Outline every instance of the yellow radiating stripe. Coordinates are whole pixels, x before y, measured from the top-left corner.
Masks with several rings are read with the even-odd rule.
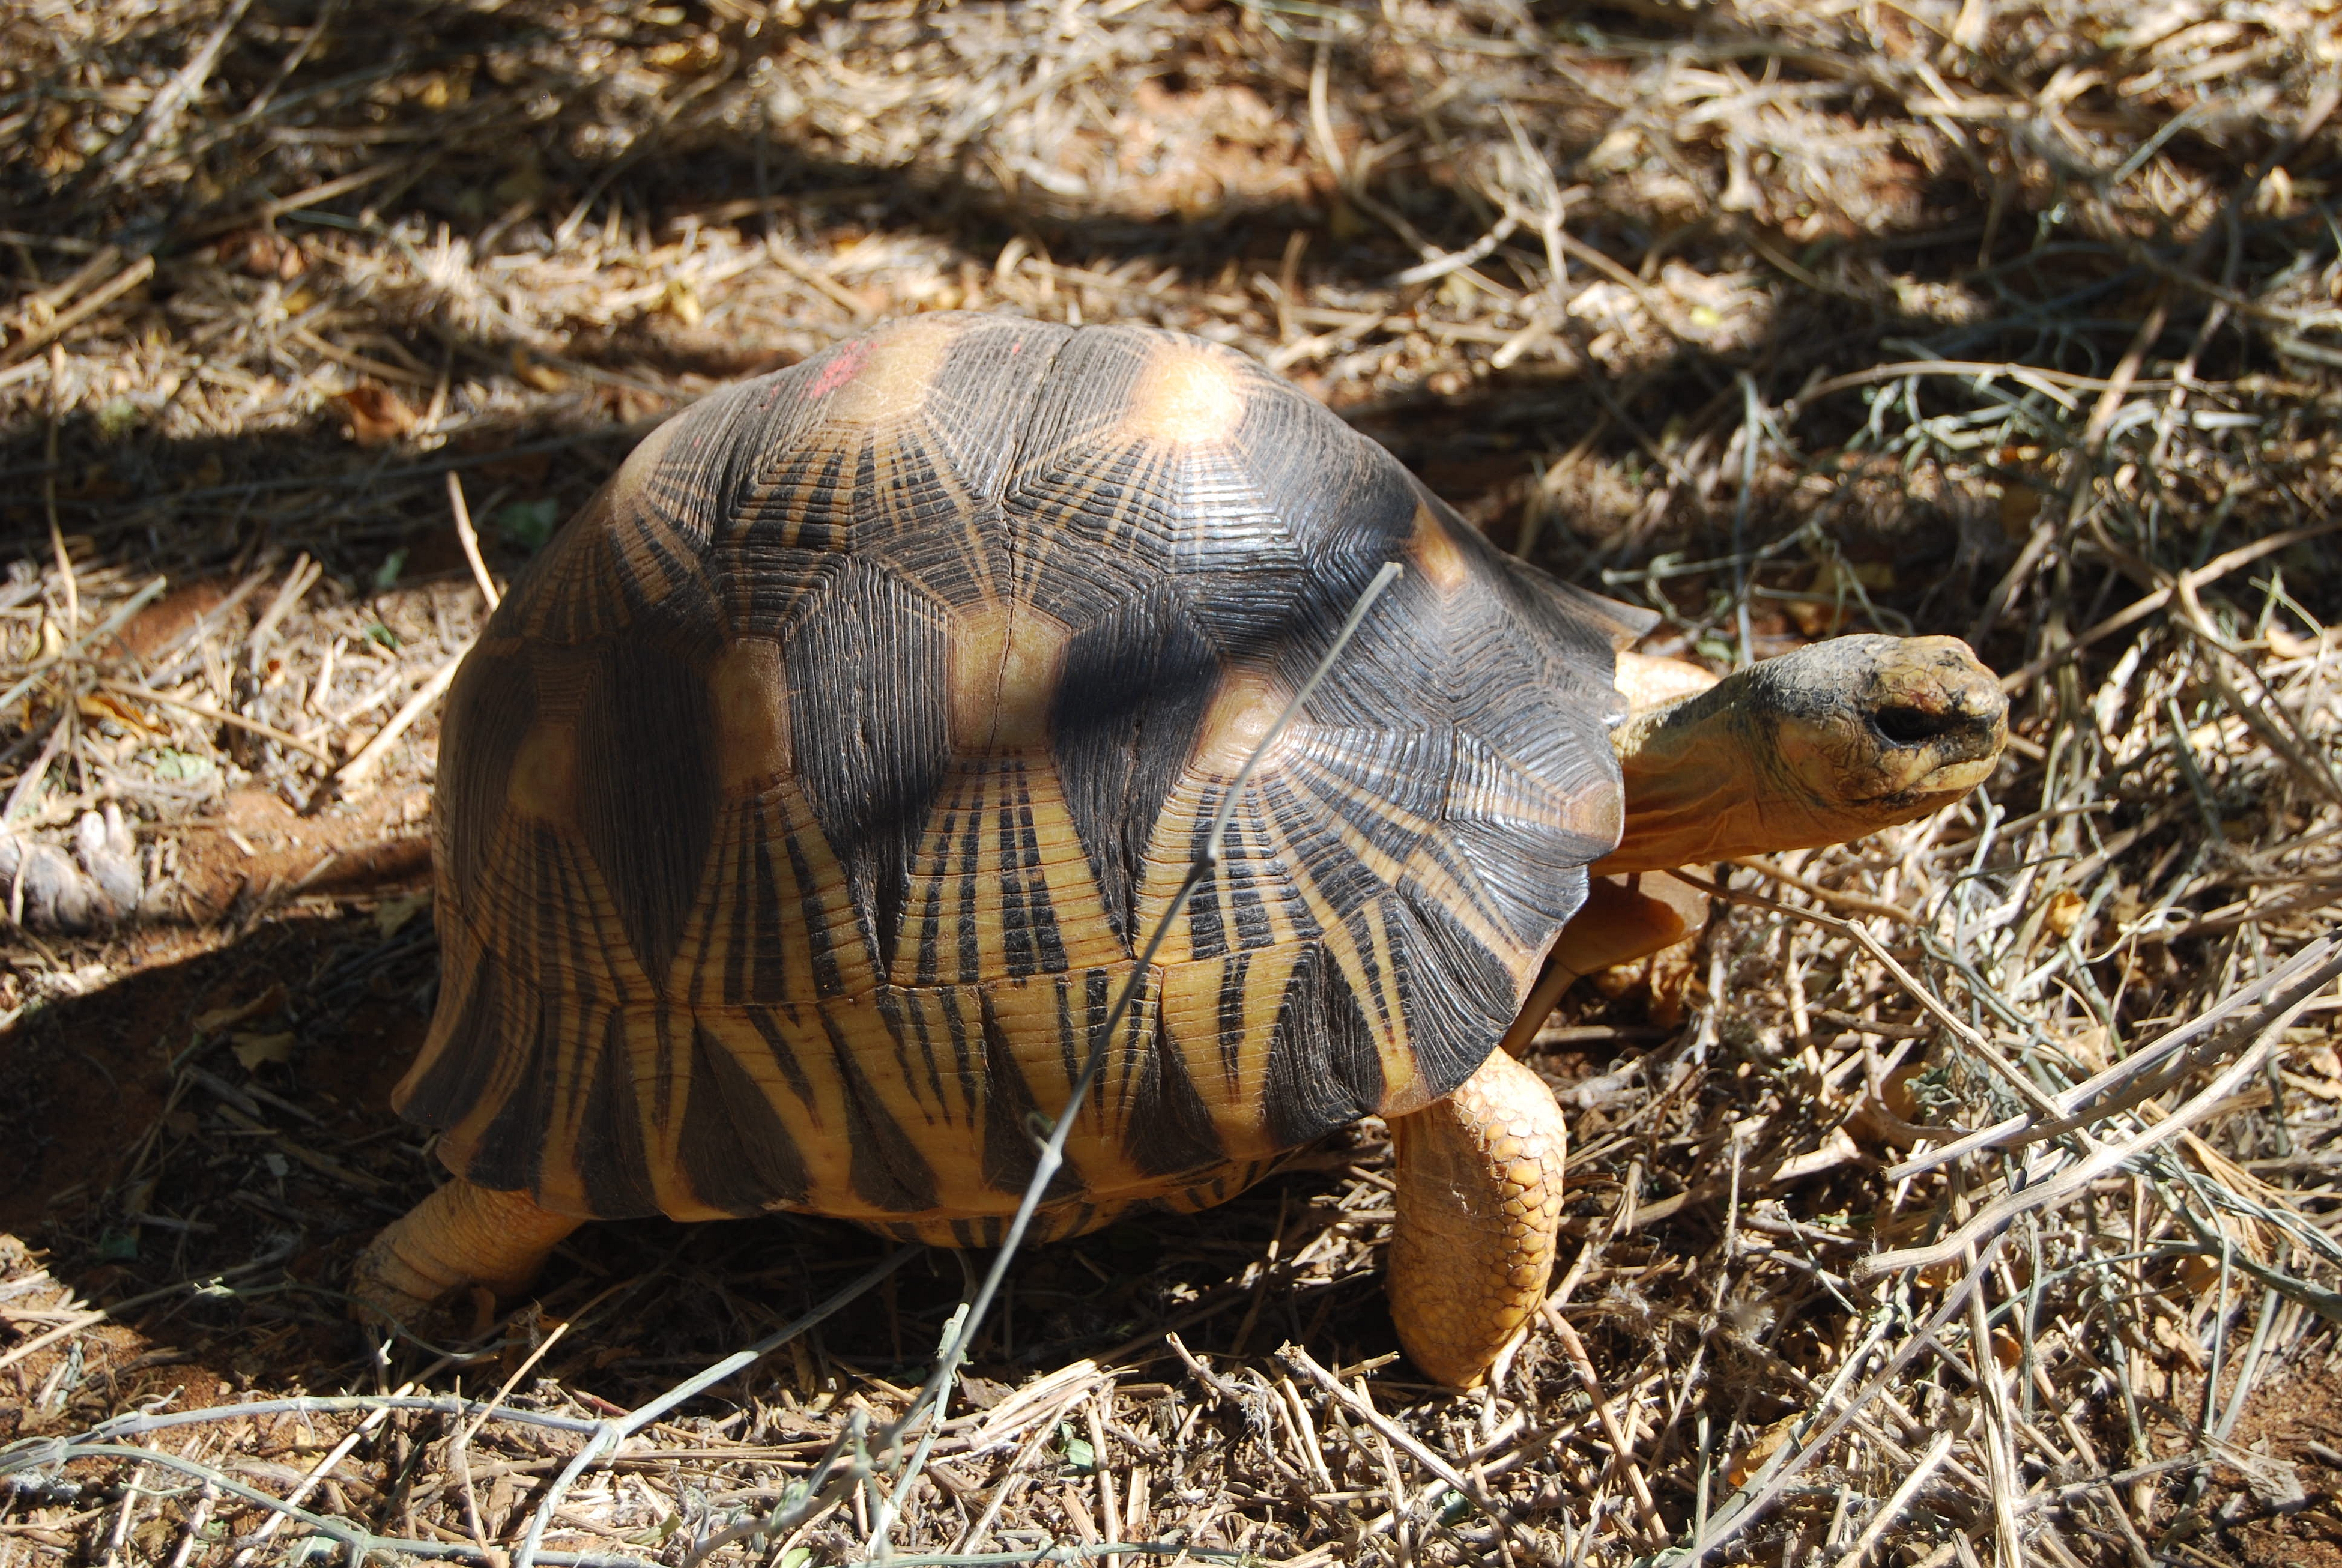
[[[1420,1074],[1403,1008],[1395,964],[1396,945],[1390,926],[1390,901],[1386,897],[1360,908],[1346,921],[1327,932],[1325,947],[1342,971],[1374,1034],[1384,1082],[1384,1104],[1415,1107]]]
[[[1271,1038],[1295,964],[1309,946],[1305,942],[1165,967],[1161,1004],[1165,1039],[1181,1054],[1192,1083],[1208,1110],[1227,1155],[1231,1160],[1258,1159],[1280,1151],[1265,1114],[1266,1074]],[[1241,962],[1245,970],[1233,1069],[1223,1048],[1222,1000],[1229,968]]]

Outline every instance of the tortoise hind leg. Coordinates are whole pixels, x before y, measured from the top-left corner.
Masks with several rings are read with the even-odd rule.
[[[541,1209],[525,1193],[496,1191],[477,1186],[459,1176],[449,1181],[379,1233],[358,1257],[352,1277],[353,1315],[376,1314],[409,1322],[438,1299],[464,1285],[483,1284],[500,1297],[515,1296],[531,1283],[554,1247],[580,1225],[580,1219]]]
[[[1418,1366],[1443,1383],[1474,1386],[1538,1307],[1555,1258],[1561,1208],[1566,1124],[1552,1093],[1534,1071],[1499,1049],[1454,1094],[1421,1111],[1393,1119],[1396,1219],[1388,1263],[1387,1288],[1401,1344]]]

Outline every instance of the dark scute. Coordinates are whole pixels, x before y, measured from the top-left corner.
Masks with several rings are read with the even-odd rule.
[[[1271,1133],[1280,1147],[1296,1147],[1372,1111],[1382,1103],[1384,1082],[1376,1036],[1370,1022],[1335,961],[1321,945],[1313,945],[1297,963],[1287,983],[1270,1043],[1264,1094]]]
[[[423,1127],[445,1130],[465,1120],[486,1091],[505,1045],[504,1025],[511,999],[501,964],[491,950],[480,949],[468,993],[451,985],[442,985],[439,1008],[461,1007],[439,1054],[412,1087],[399,1111],[405,1119]]]
[[[1069,814],[1083,844],[1113,930],[1127,950],[1134,942],[1135,903],[1146,842],[1195,744],[1196,735],[1220,676],[1220,665],[1209,644],[1185,614],[1176,595],[1166,591],[1124,607],[1077,634],[1069,643],[1053,719],[1055,757]]]
[[[1022,1195],[1038,1164],[1035,1132],[1039,1109],[1012,1051],[1006,1033],[986,996],[983,1006],[986,1081],[983,1106],[985,1124],[981,1176],[986,1185],[998,1192]],[[1052,1200],[1078,1194],[1085,1187],[1069,1159],[1053,1177],[1044,1197]]]
[[[620,1014],[608,1014],[575,1142],[575,1161],[586,1201],[595,1217],[607,1219],[643,1217],[660,1213],[655,1186],[650,1178],[636,1093],[631,1054]]]
[[[691,1076],[679,1151],[686,1175],[698,1196],[712,1206],[743,1216],[759,1213],[771,1205],[800,1203],[811,1189],[806,1167],[796,1144],[759,1086],[723,1044],[694,1026]]]
[[[884,1212],[918,1213],[936,1205],[935,1176],[931,1167],[888,1111],[863,1071],[850,1044],[841,1036],[834,1022],[825,1015],[823,1022],[831,1040],[833,1059],[840,1077],[846,1123],[844,1132],[850,1152],[849,1185],[856,1195]]]
[[[656,634],[646,623],[604,647],[599,669],[579,714],[578,808],[587,845],[607,885],[636,956],[655,986],[661,984],[699,893],[703,867],[716,819],[717,787],[712,751],[714,735],[704,666],[711,647],[693,658],[676,650],[684,637]]]
[[[1124,1146],[1136,1166],[1150,1175],[1164,1176],[1219,1164],[1226,1154],[1208,1110],[1190,1078],[1183,1053],[1158,1034],[1151,1043],[1133,1095]]]
[[[435,809],[444,815],[446,857],[439,870],[451,883],[455,903],[467,909],[476,908],[481,874],[503,822],[509,774],[515,753],[538,713],[535,676],[526,654],[501,655],[476,647],[465,659],[455,679],[442,728],[441,764]]]
[[[553,1066],[559,1048],[544,1007],[531,1005],[525,1061],[507,1098],[482,1134],[464,1175],[476,1185],[503,1192],[537,1189],[544,1143],[552,1107]]]
[[[821,830],[844,862],[856,905],[876,938],[883,964],[892,963],[914,855],[950,764],[945,634],[941,611],[891,574],[856,560],[840,574],[783,649],[790,684],[790,716],[797,773]]]
[[[1394,933],[1399,995],[1418,1073],[1434,1095],[1448,1094],[1476,1070],[1516,1016],[1516,976],[1441,904],[1408,886],[1386,905]],[[1585,875],[1581,869],[1575,874],[1581,899]]]

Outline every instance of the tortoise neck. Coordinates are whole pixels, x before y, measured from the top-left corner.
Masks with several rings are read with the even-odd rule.
[[[1834,841],[1846,834],[1816,819],[1818,814],[1781,777],[1783,759],[1775,728],[1746,702],[1745,671],[1702,693],[1634,713],[1611,733],[1624,783],[1624,829],[1618,847],[1590,868],[1596,874],[1656,870]]]

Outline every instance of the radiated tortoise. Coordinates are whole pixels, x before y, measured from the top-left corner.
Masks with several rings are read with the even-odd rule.
[[[1589,870],[1628,872],[1841,840],[1938,807],[1987,775],[2001,748],[2004,703],[1991,677],[1956,640],[1845,637],[1708,684],[1692,669],[1620,653],[1649,621],[1499,553],[1374,443],[1237,352],[1164,331],[941,314],[905,321],[705,399],[657,429],[516,583],[453,683],[444,723],[434,834],[444,975],[434,1024],[395,1103],[428,1128],[455,1178],[380,1236],[359,1263],[359,1298],[397,1316],[467,1283],[514,1293],[584,1219],[814,1213],[944,1245],[996,1244],[1035,1167],[1035,1115],[1056,1116],[1092,1050],[1106,1053],[1038,1230],[1074,1235],[1134,1208],[1216,1205],[1328,1130],[1374,1114],[1393,1130],[1398,1193],[1389,1288],[1401,1343],[1436,1378],[1476,1380],[1535,1308],[1555,1250],[1564,1128],[1539,1077],[1498,1046],[1550,956],[1563,974],[1637,955],[1673,933],[1616,895],[1586,907]],[[1243,766],[1266,740],[1213,872],[1166,932],[1113,1038],[1103,1024]],[[1286,729],[1269,733],[1374,574],[1395,560],[1404,571]]]

